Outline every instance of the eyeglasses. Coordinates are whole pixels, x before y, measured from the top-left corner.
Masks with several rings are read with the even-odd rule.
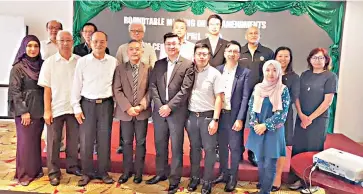
[[[60,30],[60,27],[49,26],[48,29],[51,30]]]
[[[199,52],[195,53],[195,55],[200,57],[201,56],[206,57],[210,54],[208,53]]]
[[[66,43],[70,43],[74,40],[56,40],[59,42],[63,44]]]
[[[82,31],[85,33],[91,34],[95,31]]]
[[[229,54],[233,54],[231,53],[235,54],[239,54],[241,52],[237,50],[226,50],[225,52]]]
[[[137,33],[139,34],[142,33],[144,32],[142,30],[130,30],[131,32],[136,34]]]
[[[320,61],[325,60],[325,57],[323,56],[318,56],[320,57],[314,56],[310,58],[312,59],[310,60],[315,60],[313,61],[319,60]]]

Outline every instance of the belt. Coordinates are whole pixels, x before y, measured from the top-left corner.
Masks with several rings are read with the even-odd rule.
[[[213,117],[214,111],[210,111],[200,112],[196,112],[190,111],[188,112],[192,115],[195,115],[197,117]]]
[[[89,99],[87,98],[82,96],[82,100],[83,99],[90,102],[98,104],[100,104],[107,101],[112,99],[112,97],[105,98],[93,99]]]
[[[223,114],[230,114],[231,112],[231,110],[222,109],[221,112]]]

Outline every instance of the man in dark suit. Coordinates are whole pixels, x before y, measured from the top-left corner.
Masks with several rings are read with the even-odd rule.
[[[237,41],[231,41],[227,46],[225,52],[226,64],[216,67],[222,73],[221,82],[224,89],[224,101],[219,123],[218,132],[218,137],[220,160],[220,176],[213,182],[216,184],[222,182],[226,183],[224,190],[227,192],[232,192],[236,186],[238,178],[238,168],[240,159],[244,149],[243,136],[244,123],[246,118],[248,102],[250,91],[248,83],[250,70],[242,67],[238,63],[241,46]],[[230,169],[228,169],[229,149],[231,153],[231,164]]]
[[[83,25],[81,33],[82,36],[85,41],[84,43],[79,44],[74,47],[73,52],[73,53],[82,57],[92,52],[92,50],[90,44],[92,34],[98,30],[95,24],[91,23],[87,23]],[[110,54],[109,50],[106,46],[106,54]]]
[[[120,124],[122,128],[122,136],[124,141],[123,164],[123,170],[124,174],[119,178],[118,182],[121,184],[127,182],[132,175],[134,170],[135,174],[133,181],[138,184],[142,182],[142,178],[146,149],[146,138],[148,122],[148,119],[151,115],[151,110],[148,89],[151,66],[141,62],[141,58],[143,51],[142,44],[136,40],[131,40],[128,44],[127,54],[128,54],[129,61],[124,64],[118,65],[115,71],[115,75],[113,85],[113,92],[116,103],[115,118],[120,119]],[[136,136],[135,168],[133,170],[133,146],[134,136]]]
[[[269,60],[274,59],[274,53],[271,49],[260,44],[259,39],[260,41],[260,30],[256,26],[252,26],[246,30],[245,38],[247,42],[241,49],[241,53],[239,61],[239,64],[243,67],[247,68],[251,70],[249,82],[250,91],[252,92],[256,84],[262,82],[263,78],[263,73],[262,68],[264,63]],[[257,162],[253,152],[248,149],[248,159],[252,165],[257,166]],[[243,156],[243,151],[242,154]]]
[[[228,43],[228,41],[221,38],[220,36],[220,32],[222,25],[222,19],[219,15],[215,14],[214,15],[210,15],[207,20],[208,32],[209,30],[208,38],[199,41],[196,43],[202,43],[207,44],[211,52],[211,56],[209,62],[210,66],[216,67],[225,63],[224,52],[226,47]]]
[[[175,193],[178,189],[182,174],[183,158],[184,126],[188,113],[188,101],[194,82],[194,71],[192,62],[180,56],[180,41],[177,34],[172,33],[168,33],[164,35],[164,43],[167,57],[157,61],[151,74],[149,91],[154,104],[152,116],[154,124],[154,133],[156,153],[156,176],[146,182],[146,184],[154,184],[167,179],[168,157],[168,150],[169,134],[171,139],[172,159],[169,181],[168,193]]]

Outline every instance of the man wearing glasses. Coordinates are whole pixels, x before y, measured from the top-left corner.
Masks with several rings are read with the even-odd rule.
[[[227,192],[232,192],[236,186],[238,178],[238,168],[241,157],[242,150],[244,149],[243,142],[243,131],[246,118],[250,89],[248,83],[250,70],[246,68],[241,67],[238,63],[240,56],[241,45],[237,42],[232,40],[227,45],[224,54],[226,60],[226,64],[216,67],[222,74],[221,80],[224,97],[223,107],[222,107],[218,131],[218,137],[220,160],[220,176],[213,182],[216,184],[222,182],[226,183],[224,190]],[[230,168],[228,168],[229,159],[231,157]],[[229,158],[229,149],[231,154]]]
[[[263,80],[263,73],[262,68],[264,63],[269,60],[274,59],[274,53],[271,49],[261,45],[259,41],[260,41],[260,30],[255,26],[251,26],[253,27],[248,28],[245,35],[247,42],[241,49],[241,55],[239,61],[240,65],[247,68],[251,70],[249,81],[249,85],[251,94],[255,85]],[[257,162],[254,153],[248,149],[248,159],[252,165],[257,166]],[[242,150],[242,161],[243,159],[243,154],[244,150]]]
[[[47,21],[46,28],[48,35],[48,39],[40,42],[41,46],[41,55],[43,60],[44,60],[58,52],[57,41],[56,43],[56,38],[58,31],[62,30],[63,28],[62,24],[58,21],[54,20],[52,20],[48,22]]]
[[[216,156],[215,152],[217,145],[217,132],[220,112],[222,107],[222,96],[224,91],[223,87],[220,83],[221,73],[216,69],[210,66],[208,62],[210,57],[209,45],[200,43],[194,47],[195,71],[195,81],[190,99],[188,108],[189,112],[189,116],[186,123],[186,127],[191,146],[190,147],[190,155],[191,169],[190,182],[188,186],[188,191],[195,191],[200,182],[200,172],[201,150],[203,147],[205,154],[203,179],[204,183],[201,192],[203,194],[207,194],[211,193],[212,183],[214,176],[214,167],[216,160]]]
[[[95,24],[91,23],[87,23],[83,25],[81,33],[82,36],[85,41],[84,43],[79,44],[74,47],[73,53],[82,57],[92,52],[92,49],[90,45],[91,37],[94,32],[98,30]],[[106,54],[110,54],[109,50],[110,49],[106,48]]]

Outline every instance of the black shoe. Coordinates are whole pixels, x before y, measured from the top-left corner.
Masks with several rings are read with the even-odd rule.
[[[116,151],[117,154],[122,154],[123,152],[123,146],[119,146],[117,150]]]
[[[68,174],[72,174],[78,176],[82,176],[82,174],[80,170],[78,169],[76,170],[72,170],[74,171],[68,170],[66,170],[67,175]]]
[[[256,183],[256,188],[259,189],[261,188],[261,184],[259,182],[257,185]]]
[[[248,150],[248,159],[253,166],[257,167],[257,161],[255,155],[252,151]]]
[[[127,182],[128,180],[132,175],[129,173],[125,173],[119,177],[118,182],[118,183],[122,184]]]
[[[212,186],[212,182],[210,181],[205,181],[203,185],[201,190],[201,194],[210,194],[211,192]]]
[[[60,183],[60,179],[57,177],[50,179],[50,184],[53,186],[58,186]]]
[[[187,190],[191,192],[196,190],[198,186],[200,183],[200,179],[201,178],[193,177],[190,179],[190,183],[188,185]]]
[[[169,184],[168,193],[169,194],[173,194],[177,192],[179,188],[179,184],[171,184],[170,186]]]
[[[134,183],[139,184],[142,182],[142,174],[141,176],[137,175],[135,175],[133,181]]]
[[[82,187],[87,185],[91,180],[93,178],[89,177],[91,176],[83,175],[81,179],[81,180],[78,181],[78,186]]]
[[[219,177],[212,182],[214,184],[222,183],[226,183],[227,182],[227,178],[225,174],[226,173],[222,173],[218,176]]]
[[[271,192],[275,192],[279,191],[281,186],[279,187],[273,186],[272,185]]]
[[[157,184],[158,182],[167,180],[167,177],[165,176],[156,176],[158,175],[154,176],[154,177],[150,179],[145,182],[147,184]]]
[[[226,192],[230,192],[234,191],[235,187],[236,187],[237,183],[236,177],[232,176],[229,176],[228,182],[227,182],[225,187],[224,190]]]
[[[102,176],[102,181],[106,184],[113,184],[114,182],[114,181],[111,176],[110,177],[107,173],[106,175]]]

